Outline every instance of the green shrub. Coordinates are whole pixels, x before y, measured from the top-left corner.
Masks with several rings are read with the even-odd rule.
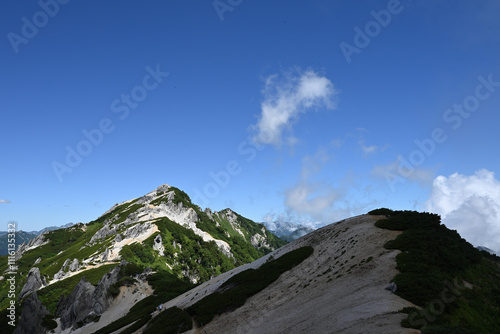
[[[156,309],[158,305],[164,303],[193,288],[193,284],[187,281],[179,279],[174,275],[165,271],[159,271],[147,277],[148,281],[152,286],[154,290],[154,294],[143,299],[136,303],[125,316],[98,330],[95,334],[107,334],[112,333],[134,322],[134,324],[121,333],[132,333],[140,328],[148,322],[151,317],[151,313]]]
[[[299,264],[313,253],[313,247],[306,246],[301,248],[291,251],[274,260],[265,263],[257,269],[249,269],[239,273],[228,279],[217,291],[202,299],[188,308],[187,312],[191,315],[195,316],[198,323],[202,326],[210,322],[214,316],[226,312],[231,311],[243,305],[248,298],[262,290],[277,279],[282,273],[291,269],[295,266]]]
[[[89,282],[95,286],[103,276],[108,273],[118,265],[116,264],[109,264],[96,268],[87,270],[78,274],[54,283],[41,289],[37,293],[39,298],[43,305],[53,314],[54,314],[58,303],[61,296],[68,296],[83,277]]]
[[[187,312],[176,307],[172,307],[159,313],[156,317],[151,320],[147,328],[144,332],[144,334],[157,334],[155,333],[171,334],[184,333],[184,332],[192,329],[192,322],[191,318]]]
[[[390,216],[393,212],[394,211],[386,208],[380,208],[378,209],[373,210],[369,212],[368,213],[368,214],[373,215],[381,215]]]
[[[118,296],[120,292],[119,286],[116,283],[112,285],[108,288],[108,293],[109,293],[114,297]]]
[[[42,321],[42,326],[49,331],[54,329],[58,326],[56,321],[54,320],[54,316],[49,314],[50,315],[45,315]]]
[[[429,326],[422,330],[424,334],[454,333],[458,334],[481,333],[500,333],[500,268],[494,259],[484,255],[466,241],[454,230],[450,230],[440,223],[440,217],[434,214],[411,211],[394,211],[388,218],[377,221],[375,225],[382,228],[404,231],[397,238],[388,242],[384,246],[388,249],[397,249],[402,252],[396,256],[398,273],[393,280],[399,286],[396,294],[424,308],[413,321],[421,326],[424,322]],[[458,294],[452,301],[444,303],[442,293],[448,291],[450,282],[454,282]],[[432,302],[443,301],[445,308],[440,313],[430,317],[423,316],[427,313],[432,313]],[[402,321],[402,326],[411,327],[410,316]],[[473,289],[463,288],[463,280],[473,284]],[[406,308],[402,312],[415,315],[414,309]]]

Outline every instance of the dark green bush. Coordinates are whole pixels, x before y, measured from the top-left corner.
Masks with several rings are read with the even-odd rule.
[[[198,323],[202,326],[210,322],[214,316],[226,312],[231,311],[243,305],[248,298],[262,290],[277,279],[282,273],[291,269],[303,261],[313,253],[313,247],[306,246],[287,253],[277,259],[267,262],[257,269],[249,269],[239,273],[229,279],[215,292],[199,301],[188,308],[187,312],[191,315],[195,316]]]
[[[54,320],[54,316],[49,314],[47,315],[45,315],[42,321],[42,326],[49,331],[54,329],[58,326],[56,321]]]
[[[368,214],[373,215],[381,215],[390,216],[393,212],[394,211],[387,208],[380,208],[378,209],[373,210],[369,212],[368,213]]]
[[[430,313],[430,306],[434,302],[443,300],[442,293],[448,289],[452,281],[459,293],[451,302],[446,302],[444,310],[435,316],[425,320],[419,311],[419,323],[427,323],[428,327],[422,333],[427,334],[453,333],[458,334],[481,333],[500,333],[500,308],[498,303],[500,288],[500,267],[466,241],[454,230],[450,230],[440,223],[440,217],[434,214],[411,211],[394,211],[388,218],[377,221],[375,225],[382,228],[404,231],[397,238],[386,243],[385,248],[403,251],[396,257],[398,273],[393,280],[399,286],[396,294],[424,308],[424,312]],[[472,283],[473,289],[463,288],[462,280]],[[409,318],[403,320],[401,325],[411,327]],[[401,312],[414,313],[411,309],[406,309]]]
[[[191,318],[188,313],[176,307],[172,307],[159,313],[156,317],[151,320],[147,328],[144,332],[144,334],[157,334],[155,333],[171,334],[184,333],[184,332],[192,329],[192,322]]]

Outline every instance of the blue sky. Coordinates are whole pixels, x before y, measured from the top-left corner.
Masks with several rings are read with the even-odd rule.
[[[238,1],[93,1],[43,0],[39,2],[9,2],[0,13],[1,54],[0,105],[1,114],[0,215],[2,225],[15,220],[21,230],[36,230],[45,226],[93,220],[117,202],[141,196],[166,182],[185,191],[201,206],[219,210],[229,207],[256,221],[281,218],[318,226],[379,207],[425,210],[442,214],[444,222],[474,242],[500,251],[500,247],[500,195],[500,160],[494,147],[499,142],[500,100],[500,5],[495,1],[460,2],[394,1]]]

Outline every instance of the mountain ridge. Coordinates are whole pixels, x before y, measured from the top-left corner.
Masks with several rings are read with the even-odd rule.
[[[386,333],[462,334],[495,332],[500,329],[500,258],[475,248],[453,231],[442,225],[438,215],[409,211],[375,210],[322,227],[286,244],[261,224],[256,223],[229,209],[214,211],[194,205],[186,193],[168,185],[162,185],[146,195],[116,204],[94,221],[44,233],[20,247],[16,256],[19,272],[16,293],[21,319],[38,319],[18,324],[15,333],[39,334],[52,330],[56,333],[114,333],[126,327],[121,333],[157,333],[159,328],[166,333],[196,333],[202,329],[209,332],[283,333],[312,332],[360,333],[367,332]],[[6,317],[9,300],[6,296],[8,281],[0,279],[0,316]],[[440,293],[450,285],[455,297],[436,312],[436,302],[444,303]],[[0,271],[7,272],[3,262]],[[389,292],[387,285],[395,282]]]
[[[19,247],[15,255],[21,276],[18,280],[17,296],[22,286],[30,285],[28,272],[37,267],[39,275],[32,279],[44,283],[34,285],[30,292],[41,291],[37,294],[43,304],[47,306],[51,316],[60,316],[56,308],[61,294],[69,295],[82,276],[99,278],[109,266],[118,266],[124,260],[141,268],[150,267],[158,271],[164,271],[170,275],[174,281],[180,282],[186,280],[194,284],[206,280],[241,264],[250,262],[286,243],[266,230],[264,225],[256,223],[229,209],[218,211],[204,210],[192,203],[188,195],[177,188],[165,184],[142,196],[116,204],[95,220],[85,224],[79,223],[69,227],[45,232]],[[69,322],[68,326],[75,328],[95,319],[90,314]],[[9,301],[6,297],[6,285],[4,280],[0,290],[1,301],[0,307],[5,307]],[[119,282],[112,281],[101,294],[105,299],[109,297],[108,289]],[[95,278],[90,281],[91,285],[99,284]],[[5,272],[7,268],[2,262],[1,271]],[[120,280],[121,274],[116,274],[114,280]],[[106,306],[96,313],[102,313]],[[122,263],[123,271],[127,265]],[[60,291],[55,293],[46,291]]]

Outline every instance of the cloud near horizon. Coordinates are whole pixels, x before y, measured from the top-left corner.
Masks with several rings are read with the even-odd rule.
[[[11,202],[11,201],[4,199],[0,199],[0,204],[10,204]]]
[[[431,196],[424,205],[425,210],[442,215],[442,221],[448,228],[457,230],[460,234],[464,238],[475,246],[485,246],[500,254],[500,181],[496,179],[493,172],[483,169],[470,176],[455,173],[449,176],[439,176],[434,179]]]
[[[261,105],[261,114],[257,123],[251,127],[257,133],[252,137],[255,142],[261,144],[270,144],[280,147],[284,141],[282,137],[284,130],[291,131],[293,123],[297,121],[300,114],[322,107],[329,109],[335,109],[334,97],[338,93],[330,80],[323,76],[321,76],[312,70],[303,71],[296,69],[281,76],[273,75],[265,79],[265,85],[262,92],[264,96],[264,100]],[[298,140],[290,134],[286,139],[288,145],[293,146]]]

